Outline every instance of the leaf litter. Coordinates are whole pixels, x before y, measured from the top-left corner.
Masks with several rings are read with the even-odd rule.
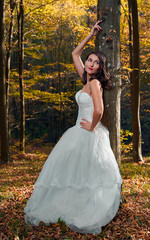
[[[34,184],[38,176],[47,157],[48,151],[42,147],[42,149],[37,150],[35,149],[28,149],[29,152],[23,154],[13,149],[12,156],[13,162],[6,165],[5,164],[1,165],[0,174],[0,199],[1,203],[0,208],[0,240],[6,240],[10,239],[17,240],[29,240],[33,239],[38,240],[52,240],[57,239],[64,240],[85,239],[122,240],[150,240],[150,188],[149,190],[150,182],[150,162],[148,158],[145,158],[145,163],[133,163],[128,156],[128,158],[123,158],[121,169],[121,174],[123,179],[122,192],[122,197],[120,206],[118,212],[113,220],[106,226],[102,228],[102,232],[98,235],[90,234],[84,234],[78,233],[69,229],[65,222],[58,218],[58,223],[46,225],[42,223],[37,227],[35,227],[25,223],[23,210],[32,192]],[[40,151],[45,153],[40,153]]]

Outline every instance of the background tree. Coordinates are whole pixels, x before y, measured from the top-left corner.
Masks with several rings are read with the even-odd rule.
[[[25,151],[25,107],[24,90],[23,73],[24,52],[24,1],[22,0],[20,0],[19,4],[19,8],[17,16],[18,20],[18,53],[19,65],[18,63],[19,71],[19,77],[20,95],[20,151]]]
[[[128,0],[129,10],[129,35],[130,41],[129,45],[130,49],[130,66],[131,70],[130,75],[130,79],[131,103],[131,122],[133,137],[132,135],[133,149],[133,159],[135,162],[142,161],[141,139],[141,135],[140,114],[140,59],[139,55],[140,53],[139,34],[139,30],[138,11],[137,0]]]
[[[137,0],[138,6],[139,29],[140,52],[140,103],[141,101],[140,108],[140,118],[142,133],[142,150],[143,156],[149,153],[150,145],[150,136],[149,127],[150,123],[149,112],[150,99],[149,94],[150,89],[149,78],[149,72],[150,74],[149,66],[149,62],[150,32],[146,29],[148,29],[148,24],[150,20],[150,14],[148,8],[148,3],[146,0],[142,1],[143,0]],[[129,45],[133,46],[133,32],[132,33],[132,38],[129,39],[129,22],[132,24],[132,13],[129,14],[128,1],[122,0],[121,3],[122,3],[121,25],[120,24],[121,31],[120,35],[121,41],[121,60],[122,82],[122,90],[121,113],[121,126],[124,140],[122,140],[126,147],[122,149],[123,153],[128,153],[128,154],[133,152],[132,136],[131,121],[131,95],[130,86],[131,82],[128,72],[132,71],[131,64],[131,60],[130,56],[131,50],[129,53]],[[131,30],[134,31],[132,26]],[[129,21],[129,17],[131,20]]]
[[[1,145],[1,163],[7,163],[9,160],[9,153],[8,134],[8,120],[6,112],[6,93],[5,74],[5,59],[4,40],[4,35],[5,17],[5,2],[4,0],[0,0],[0,41],[0,127]]]
[[[103,118],[103,122],[105,126],[107,126],[110,132],[110,139],[112,148],[118,163],[120,165],[120,158],[121,153],[120,148],[120,106],[121,84],[120,61],[120,1],[112,0],[99,0],[97,10],[98,8],[98,19],[102,19],[102,24],[101,24],[103,31],[97,36],[96,41],[96,49],[103,51],[106,55],[108,62],[108,67],[111,74],[112,89],[104,92],[104,97],[105,109]]]
[[[9,88],[10,72],[10,66],[11,58],[12,42],[13,33],[14,23],[14,12],[16,4],[16,1],[14,0],[10,0],[10,20],[8,34],[8,40],[7,40],[6,41],[6,62],[5,73],[6,89],[6,113],[8,117],[8,124],[9,140],[11,139],[10,135],[11,136],[10,132],[11,132],[9,124],[10,120],[9,122]],[[7,38],[7,36],[6,35],[6,40]]]

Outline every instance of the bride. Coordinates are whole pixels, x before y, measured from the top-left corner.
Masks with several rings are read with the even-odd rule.
[[[79,108],[76,125],[70,128],[66,131],[53,149],[46,161],[40,174],[34,185],[34,190],[24,210],[26,223],[29,222],[33,225],[38,226],[41,221],[46,224],[58,222],[58,218],[65,221],[72,230],[83,233],[90,233],[97,234],[101,232],[101,227],[109,223],[115,216],[120,204],[120,192],[122,181],[118,166],[110,145],[109,134],[107,129],[100,121],[102,117],[104,109],[103,102],[103,90],[109,88],[111,84],[109,74],[106,65],[106,56],[101,52],[93,52],[88,55],[85,61],[85,67],[80,57],[85,46],[89,40],[102,29],[99,25],[100,21],[97,21],[90,33],[75,49],[72,53],[74,64],[80,77],[84,85],[82,89],[76,93],[75,98]]]

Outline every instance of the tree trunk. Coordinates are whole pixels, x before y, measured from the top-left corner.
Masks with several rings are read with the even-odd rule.
[[[131,40],[133,40],[132,44],[130,40],[130,67],[132,70],[130,74],[131,88],[130,86],[131,96],[131,124],[133,136],[132,135],[133,149],[133,158],[134,162],[143,161],[142,157],[141,144],[141,136],[140,115],[140,66],[139,61],[140,63],[139,56],[139,48],[140,50],[139,43],[139,30],[138,17],[138,13],[137,0],[128,0],[129,11],[129,15],[130,21],[132,18],[132,22],[129,22],[129,35]]]
[[[111,74],[112,89],[108,91],[104,91],[104,105],[105,109],[102,121],[105,126],[108,127],[110,134],[110,138],[111,146],[119,166],[120,166],[121,162],[120,138],[120,108],[121,86],[120,60],[120,1],[112,0],[98,0],[98,11],[97,18],[103,20],[101,26],[103,30],[96,38],[96,50],[100,50],[106,54],[108,64],[108,68]]]
[[[6,89],[6,113],[8,117],[8,126],[9,140],[10,142],[10,135],[9,118],[9,87],[10,71],[10,63],[11,57],[12,39],[13,31],[14,19],[13,14],[14,16],[14,10],[16,3],[14,0],[11,0],[10,3],[10,7],[11,15],[9,31],[8,44],[8,46],[6,56],[6,66],[5,73]]]
[[[24,24],[24,9],[23,0],[20,0],[20,8],[18,16],[18,45],[19,63],[19,76],[20,94],[20,151],[24,152],[25,150],[25,108],[24,95],[24,91],[23,74],[23,70],[24,52],[24,36],[23,32]]]
[[[9,162],[9,153],[8,134],[8,121],[6,111],[6,94],[5,75],[5,60],[4,41],[4,34],[5,16],[5,2],[4,0],[0,0],[0,41],[0,127],[1,145],[1,163],[5,163]]]
[[[58,138],[60,138],[61,134],[61,128],[62,112],[62,98],[61,91],[62,93],[61,78],[61,64],[60,66],[61,62],[61,51],[62,37],[63,37],[61,28],[62,24],[62,15],[61,18],[59,19],[61,19],[59,28],[59,32],[58,37],[59,35],[58,51],[58,58],[57,56],[58,60],[58,82],[59,86],[58,84],[59,90],[59,101],[60,99],[59,108],[59,113],[58,128]]]
[[[58,69],[59,67],[58,76],[59,91],[59,101],[60,99],[59,108],[59,114],[58,129],[58,138],[60,138],[61,134],[61,127],[62,113],[62,102],[61,89],[62,91],[61,87],[61,83],[60,68],[60,60],[59,62],[59,66]],[[60,54],[60,48],[59,50],[59,56]]]

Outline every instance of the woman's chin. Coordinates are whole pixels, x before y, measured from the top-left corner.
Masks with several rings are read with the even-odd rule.
[[[96,74],[90,71],[87,71],[87,74],[91,77],[95,75]]]

